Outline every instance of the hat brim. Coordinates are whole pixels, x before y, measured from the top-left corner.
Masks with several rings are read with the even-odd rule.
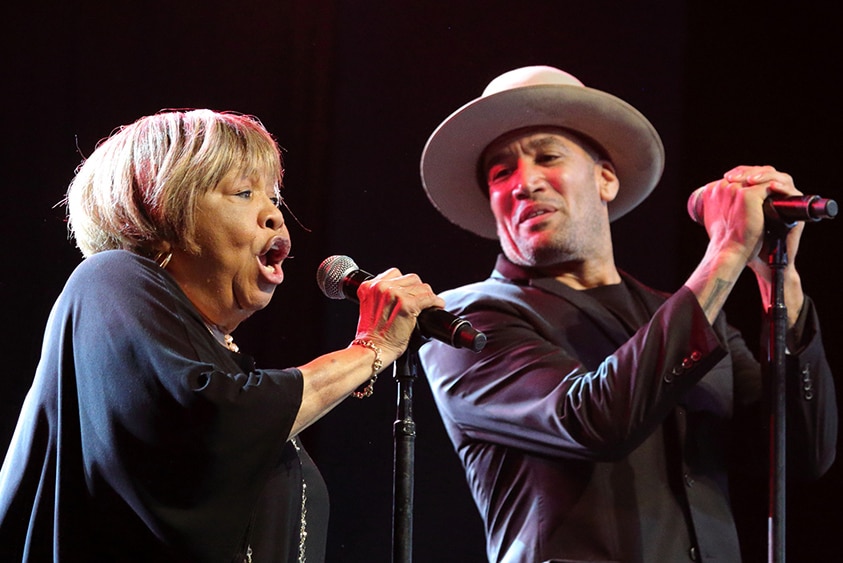
[[[583,135],[597,144],[613,164],[620,183],[618,195],[608,206],[610,221],[619,218],[643,201],[653,190],[661,177],[664,166],[664,148],[656,129],[640,112],[623,100],[602,91],[575,85],[535,85],[510,89],[473,100],[449,116],[433,133],[426,143],[421,159],[421,179],[428,196],[435,207],[451,222],[484,238],[497,239],[496,223],[485,194],[486,187],[477,185],[479,159],[487,146],[501,136],[517,129],[542,126],[561,127]]]

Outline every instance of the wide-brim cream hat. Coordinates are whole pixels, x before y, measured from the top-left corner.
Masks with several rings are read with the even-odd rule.
[[[522,128],[542,126],[560,127],[578,133],[594,143],[613,164],[620,183],[618,195],[608,206],[610,221],[619,218],[643,201],[655,187],[661,177],[664,166],[664,146],[655,128],[640,112],[626,102],[608,93],[588,87],[567,72],[548,66],[530,66],[509,71],[494,79],[478,98],[461,107],[441,123],[428,139],[421,157],[421,179],[428,196],[436,208],[454,224],[486,238],[497,239],[495,219],[490,209],[486,186],[480,185],[479,160],[488,145],[506,133]]]

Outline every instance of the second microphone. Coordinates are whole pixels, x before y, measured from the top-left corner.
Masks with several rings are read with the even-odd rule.
[[[457,348],[466,348],[475,352],[482,350],[486,343],[485,335],[473,328],[468,321],[442,309],[436,308],[427,308],[420,313],[417,320],[417,328],[423,338],[433,338]],[[331,299],[347,299],[357,302],[356,292],[361,283],[375,277],[362,269],[348,256],[337,255],[326,258],[320,265],[317,272],[317,283],[324,294]]]

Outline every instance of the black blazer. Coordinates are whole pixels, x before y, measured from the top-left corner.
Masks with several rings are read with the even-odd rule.
[[[514,562],[567,561],[611,561],[642,562],[687,560],[740,561],[740,549],[728,497],[728,448],[736,409],[758,404],[762,395],[762,370],[738,333],[721,318],[712,328],[691,291],[684,287],[671,297],[652,291],[624,274],[628,289],[652,317],[650,321],[633,333],[593,297],[551,279],[537,277],[501,258],[491,279],[443,293],[448,309],[464,317],[488,336],[488,344],[479,354],[430,341],[419,355],[447,431],[466,470],[467,479],[486,528],[488,560]],[[789,378],[812,380],[812,393],[790,394],[790,407],[800,413],[788,427],[799,437],[793,457],[806,462],[798,469],[813,475],[824,473],[834,458],[837,419],[832,378],[824,356],[812,304],[808,301],[803,311],[805,345],[789,359]]]

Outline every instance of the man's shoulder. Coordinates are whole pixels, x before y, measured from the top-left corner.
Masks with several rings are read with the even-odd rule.
[[[445,300],[447,309],[463,311],[469,310],[476,311],[487,309],[495,310],[526,307],[538,300],[546,300],[545,291],[526,283],[522,283],[498,275],[494,275],[489,278],[457,287],[444,291],[439,295]]]
[[[501,277],[492,276],[492,277],[482,280],[455,287],[444,291],[440,295],[447,301],[450,299],[479,298],[485,296],[503,294],[517,287],[512,281]]]

